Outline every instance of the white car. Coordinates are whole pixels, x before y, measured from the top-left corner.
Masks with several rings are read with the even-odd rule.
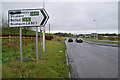
[[[76,42],[81,43],[84,41],[80,38],[76,38]]]

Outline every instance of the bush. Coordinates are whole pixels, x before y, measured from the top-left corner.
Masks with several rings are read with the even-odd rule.
[[[52,40],[53,38],[53,36],[45,36],[45,39],[48,40]]]
[[[98,40],[103,40],[104,37],[102,36],[98,36]]]
[[[116,39],[113,37],[109,37],[109,40],[114,41]]]
[[[57,39],[57,41],[60,41],[60,39]]]
[[[120,41],[120,37],[118,37],[118,41]]]

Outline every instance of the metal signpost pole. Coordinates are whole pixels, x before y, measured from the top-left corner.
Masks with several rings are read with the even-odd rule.
[[[20,27],[20,60],[22,63],[22,27]]]
[[[19,27],[20,29],[20,60],[22,63],[22,27],[32,27],[30,26],[35,27],[36,27],[36,59],[38,64],[38,26],[43,27],[44,27],[47,22],[49,18],[49,17],[45,9],[43,8],[40,9],[23,9],[19,10],[21,9],[15,10],[9,10],[8,13],[8,26],[11,27]],[[42,31],[40,27],[40,42],[41,54],[41,58],[42,56]]]
[[[42,31],[40,26],[40,48],[41,58],[42,56]]]
[[[45,53],[45,27],[44,25],[43,32],[43,53]]]
[[[38,64],[38,27],[36,27],[36,60]]]
[[[50,22],[49,24],[49,36],[50,34]]]
[[[43,28],[43,53],[45,53],[45,25]],[[43,1],[43,8],[45,8],[45,4],[44,0]]]

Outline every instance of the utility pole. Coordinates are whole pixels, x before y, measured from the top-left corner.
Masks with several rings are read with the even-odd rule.
[[[49,36],[50,34],[50,22],[49,24]]]
[[[97,30],[96,33],[94,35],[94,39],[98,38],[97,37]],[[92,20],[95,22],[95,28],[96,26],[96,20]]]
[[[45,8],[44,0],[43,1],[43,8]]]

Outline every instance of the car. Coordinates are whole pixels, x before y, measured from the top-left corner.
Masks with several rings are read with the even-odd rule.
[[[74,39],[70,38],[69,37],[68,42],[73,42],[73,40]]]
[[[80,38],[76,38],[76,42],[81,43],[84,41]]]

